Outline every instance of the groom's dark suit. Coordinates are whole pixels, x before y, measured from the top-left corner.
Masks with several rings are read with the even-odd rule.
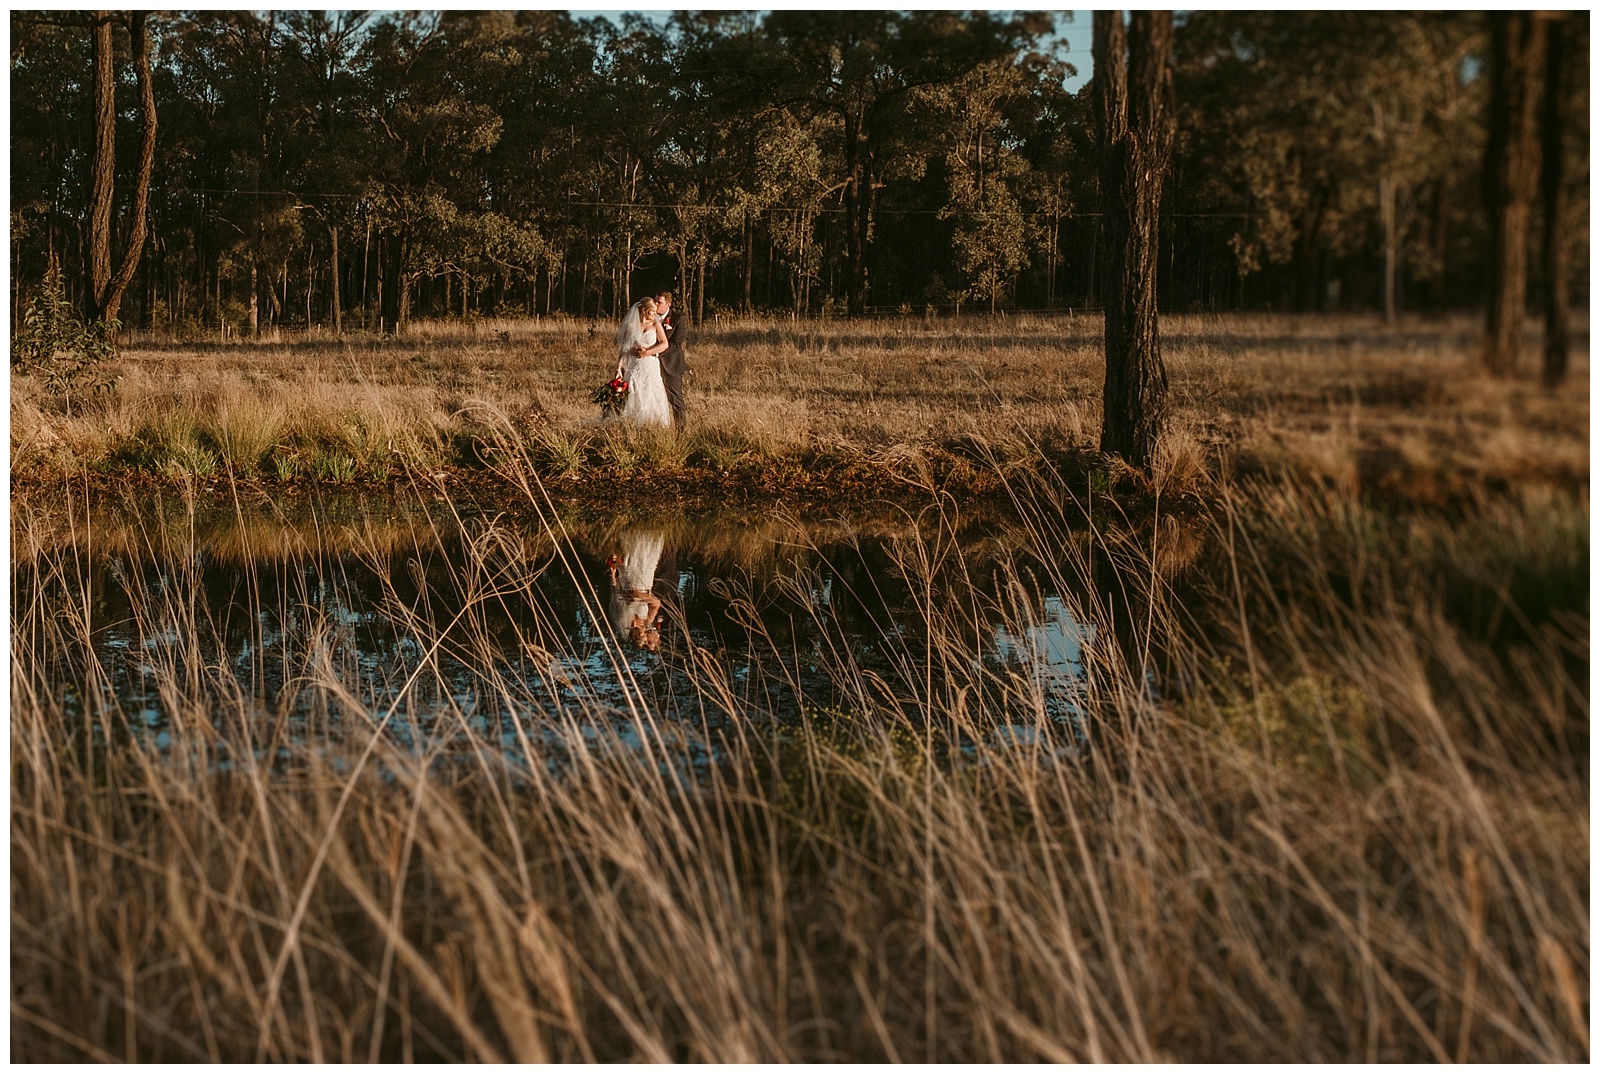
[[[686,367],[685,344],[688,334],[687,326],[680,321],[677,309],[672,309],[662,321],[669,345],[659,357],[662,380],[669,401],[674,425],[681,428],[684,424],[686,408],[683,380]]]

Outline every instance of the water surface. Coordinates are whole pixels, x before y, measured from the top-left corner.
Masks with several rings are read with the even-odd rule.
[[[228,767],[244,749],[254,758],[289,757],[304,739],[378,727],[399,744],[432,753],[495,743],[512,761],[556,763],[573,736],[624,742],[678,727],[712,743],[718,730],[898,708],[914,722],[953,703],[982,714],[981,734],[997,740],[1035,742],[1042,726],[1080,734],[1086,649],[1095,637],[1026,534],[999,528],[960,533],[947,519],[880,518],[804,521],[778,516],[628,514],[574,521],[358,497],[285,511],[276,505],[201,507],[175,499],[87,511],[18,512],[13,526],[13,629],[42,695],[60,697],[65,716],[109,740],[132,739],[165,751],[205,729],[218,766]]]

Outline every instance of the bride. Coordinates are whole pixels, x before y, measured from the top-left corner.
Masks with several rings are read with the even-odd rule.
[[[617,333],[618,373],[630,386],[620,418],[633,424],[644,426],[671,426],[671,409],[661,376],[659,355],[669,345],[660,327],[655,298],[646,296],[632,306],[624,317]]]
[[[652,652],[659,651],[661,641],[660,630],[661,599],[654,594],[655,576],[665,543],[665,532],[633,530],[622,535],[620,555],[613,556],[610,565],[611,592],[609,602],[610,618],[619,638],[625,637],[632,643]]]

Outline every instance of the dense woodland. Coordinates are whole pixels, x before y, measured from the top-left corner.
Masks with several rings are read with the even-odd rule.
[[[674,287],[699,319],[718,311],[789,311],[802,316],[891,311],[1084,308],[1102,304],[1096,245],[1103,241],[1089,87],[1065,88],[1084,55],[1066,53],[1054,16],[942,12],[681,12],[666,18],[577,19],[564,12],[212,12],[95,19],[87,12],[12,13],[12,301],[19,302],[53,274],[86,310],[111,267],[131,272],[118,314],[126,326],[250,333],[277,325],[394,326],[414,317],[613,313],[644,288]],[[1440,310],[1482,306],[1491,251],[1483,194],[1490,32],[1485,14],[1231,12],[1180,15],[1173,42],[1174,141],[1160,214],[1160,302],[1165,309]],[[1556,84],[1565,104],[1562,205],[1575,300],[1588,302],[1588,14],[1562,17],[1566,56]],[[117,152],[99,235],[119,256],[95,259],[95,33],[110,33]],[[147,212],[138,213],[138,172],[149,163]],[[1537,262],[1527,284],[1535,297],[1545,284]]]

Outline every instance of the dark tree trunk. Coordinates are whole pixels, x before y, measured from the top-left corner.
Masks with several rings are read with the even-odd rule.
[[[1569,354],[1567,264],[1563,225],[1566,205],[1563,144],[1566,115],[1564,75],[1568,52],[1566,18],[1558,16],[1547,23],[1547,57],[1541,117],[1541,191],[1543,206],[1543,266],[1545,278],[1545,341],[1543,371],[1544,384],[1553,387],[1566,378]]]
[[[844,134],[847,155],[846,168],[845,199],[847,275],[847,309],[850,316],[864,315],[869,284],[866,257],[866,249],[869,238],[872,192],[872,178],[869,173],[867,155],[861,143],[859,116],[847,113],[845,117]]]
[[[1450,187],[1447,179],[1441,178],[1435,183],[1434,217],[1431,241],[1435,265],[1434,274],[1428,285],[1428,303],[1430,308],[1436,312],[1446,306],[1449,296],[1448,281]]]
[[[705,313],[705,296],[706,282],[705,275],[707,256],[705,235],[702,233],[697,249],[696,262],[695,307],[694,323],[698,325],[704,323]]]
[[[743,312],[748,315],[753,312],[754,230],[749,210],[746,210],[743,217]]]
[[[330,230],[331,249],[330,260],[330,292],[331,322],[335,335],[342,335],[342,326],[340,282],[339,233],[337,225],[331,225]]]
[[[94,72],[93,84],[95,141],[90,167],[89,230],[89,314],[98,320],[103,310],[102,296],[107,293],[111,277],[111,236],[115,170],[115,72],[113,52],[112,15],[109,11],[96,11],[91,14]]]
[[[116,165],[115,84],[112,27],[115,15],[99,10],[92,15],[94,50],[95,146],[91,165],[89,274],[91,315],[94,319],[110,322],[118,320],[121,300],[138,267],[146,236],[149,190],[153,172],[156,129],[156,116],[145,12],[130,12],[128,25],[141,102],[142,138],[127,245],[119,266],[113,272],[112,225]]]
[[[1527,269],[1533,198],[1539,171],[1538,113],[1540,73],[1544,63],[1544,21],[1528,11],[1491,12],[1489,125],[1484,168],[1484,191],[1490,226],[1490,291],[1483,359],[1488,370],[1499,375],[1512,374],[1517,366],[1526,305]]]
[[[402,300],[401,293],[404,288],[403,242],[400,238],[391,236],[379,242],[379,334],[397,333],[402,311]]]
[[[1397,287],[1398,235],[1396,197],[1396,184],[1392,177],[1385,175],[1378,180],[1378,198],[1383,244],[1383,302],[1385,323],[1392,325],[1397,319],[1398,310]]]
[[[1103,253],[1106,366],[1101,451],[1119,455],[1148,474],[1164,423],[1167,378],[1160,350],[1157,311],[1158,232],[1160,196],[1175,131],[1170,58],[1173,29],[1172,12],[1136,12],[1125,29],[1121,12],[1096,11],[1093,26],[1094,105],[1105,238]]]
[[[1302,223],[1295,245],[1292,303],[1292,308],[1300,312],[1317,312],[1323,308],[1326,294],[1323,249],[1320,233],[1327,207],[1332,199],[1332,192],[1319,185],[1313,194],[1311,207]]]

